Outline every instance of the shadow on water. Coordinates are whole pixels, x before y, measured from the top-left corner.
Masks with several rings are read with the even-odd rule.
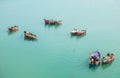
[[[96,66],[90,66],[89,64],[89,69],[93,71],[96,71],[99,66],[100,68],[100,64]]]
[[[45,28],[47,27],[50,28],[54,27],[55,28],[59,28],[60,26],[61,25],[56,25],[48,24],[44,24]]]
[[[104,64],[101,64],[102,68],[105,69],[111,66],[114,61],[114,59],[112,62]]]
[[[32,39],[25,37],[24,36],[24,40],[27,41],[37,41],[37,39]]]
[[[8,33],[8,35],[11,35],[17,32],[19,30],[13,30],[15,31],[9,30]]]
[[[80,35],[72,35],[71,33],[71,38],[76,37],[76,39],[80,39],[86,36],[86,34]]]

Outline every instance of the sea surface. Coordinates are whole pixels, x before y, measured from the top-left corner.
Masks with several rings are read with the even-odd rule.
[[[119,78],[120,76],[120,0],[0,0],[0,78]],[[89,54],[97,50],[101,53],[102,57],[106,55],[109,51],[115,54],[115,59],[111,64],[101,65],[97,67],[89,68],[88,60]],[[44,18],[58,20],[62,20],[63,24],[59,26],[50,26],[44,24]],[[71,36],[70,32],[75,28],[80,29],[86,29],[87,31],[86,35],[80,36]],[[24,38],[24,31],[28,31],[38,36],[37,40],[32,40]],[[9,32],[7,28],[15,25],[19,25],[19,30],[14,32]]]

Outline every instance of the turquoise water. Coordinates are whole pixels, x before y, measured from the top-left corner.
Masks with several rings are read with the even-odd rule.
[[[0,49],[0,78],[89,78],[108,78],[106,77],[113,78],[119,78],[120,68],[120,46],[120,33],[119,29],[120,29],[120,1],[118,0],[62,0],[9,0],[0,0],[0,44],[1,42]],[[115,59],[113,63],[105,65],[101,65],[97,67],[93,68],[89,68],[88,61],[89,52],[90,53],[97,50],[100,51],[102,56],[106,55],[107,52],[113,52],[115,55]],[[62,20],[63,24],[60,26],[45,26],[43,20],[44,18],[51,19]],[[83,36],[70,36],[70,32],[73,28],[82,29],[87,29],[87,34]],[[29,40],[24,38],[24,30],[30,31],[38,36],[37,40],[33,41],[34,40]],[[19,30],[15,32],[11,33],[7,30],[7,28],[15,25],[19,25]]]

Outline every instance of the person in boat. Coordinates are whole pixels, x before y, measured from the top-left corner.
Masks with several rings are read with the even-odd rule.
[[[107,56],[110,56],[108,57],[113,58],[114,54],[112,53],[108,53]]]
[[[105,57],[102,58],[105,59]]]
[[[27,33],[27,31],[24,31],[24,33]]]
[[[29,32],[28,31],[24,31],[24,33],[29,34]]]
[[[14,27],[18,27],[16,24]]]
[[[99,59],[96,59],[95,62],[96,65],[100,64],[99,63]]]
[[[93,65],[94,64],[98,65],[99,63],[99,57],[94,56],[92,57],[93,61]]]
[[[95,64],[95,59],[92,55],[90,58],[90,62],[91,64]]]
[[[111,52],[110,58],[113,59],[114,58],[114,54],[112,53]]]
[[[92,65],[93,63],[94,65],[95,61],[92,57],[91,62]]]
[[[107,52],[107,56],[110,56],[112,54],[108,53]]]

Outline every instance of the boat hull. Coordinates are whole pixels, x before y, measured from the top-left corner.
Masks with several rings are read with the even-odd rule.
[[[19,29],[16,27],[15,28],[13,27],[7,29],[9,30],[13,30],[14,31]]]
[[[90,63],[89,62],[89,67],[95,67],[100,65],[100,61],[98,64],[92,63],[94,64]]]
[[[36,39],[37,37],[37,36],[29,32],[25,31],[24,32],[24,36],[31,39]]]
[[[81,31],[76,29],[72,31],[71,30],[71,35],[81,35],[86,34],[86,30],[81,30]]]
[[[45,24],[54,25],[61,25],[62,23],[62,21],[58,20],[59,21],[54,20],[50,20],[44,19]]]
[[[31,39],[36,39],[38,37],[27,35],[24,36]]]

